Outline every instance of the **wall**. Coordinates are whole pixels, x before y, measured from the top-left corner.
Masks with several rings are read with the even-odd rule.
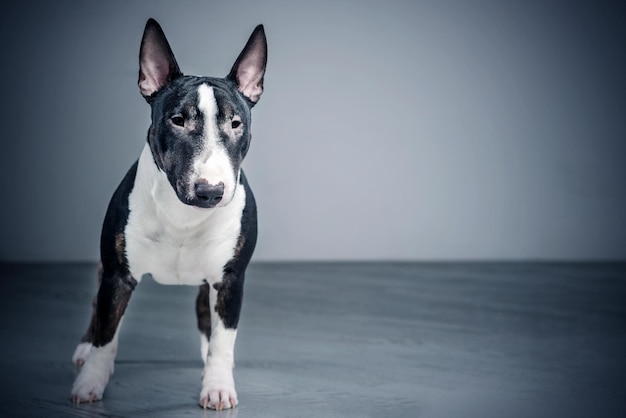
[[[183,72],[225,76],[256,23],[264,22],[270,46],[265,94],[253,112],[254,138],[245,167],[260,208],[260,235],[256,260],[353,259],[455,260],[460,259],[626,259],[626,62],[624,9],[610,3],[466,1],[323,1],[311,2],[275,1],[99,2],[22,2],[2,7],[0,33],[3,58],[0,73],[1,104],[0,201],[0,260],[97,260],[100,224],[110,195],[141,150],[148,125],[149,109],[136,88],[138,47],[145,20],[153,16],[163,25]]]

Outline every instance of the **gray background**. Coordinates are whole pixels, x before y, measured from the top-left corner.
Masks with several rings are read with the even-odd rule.
[[[101,223],[109,197],[143,146],[150,111],[136,87],[139,42],[146,19],[153,16],[162,24],[184,73],[225,76],[256,23],[264,23],[270,44],[265,94],[253,112],[254,138],[245,168],[260,206],[260,235],[256,260],[375,259],[425,260],[494,259],[626,259],[626,45],[625,13],[617,2],[389,1],[322,1],[310,2],[278,1],[194,2],[20,2],[3,8],[0,17],[1,66],[0,260],[96,260]]]

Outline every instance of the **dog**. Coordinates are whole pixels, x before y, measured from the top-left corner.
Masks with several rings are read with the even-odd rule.
[[[146,273],[158,283],[199,286],[196,309],[204,365],[199,403],[201,407],[219,410],[237,407],[238,401],[233,375],[235,342],[242,301],[245,271],[253,253],[257,237],[256,202],[241,166],[251,141],[251,110],[261,97],[267,58],[267,43],[263,26],[257,25],[226,78],[190,76],[182,74],[161,26],[153,19],[149,19],[145,27],[140,47],[138,88],[151,108],[151,122],[143,152],[127,173],[110,200],[103,225],[100,244],[99,288],[93,304],[93,314],[87,331],[75,350],[72,362],[81,367],[70,392],[73,403],[100,401],[114,368],[120,325],[132,292]]]

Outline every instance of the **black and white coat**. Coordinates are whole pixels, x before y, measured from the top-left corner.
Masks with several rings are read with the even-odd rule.
[[[140,50],[139,89],[153,110],[147,142],[138,160],[127,173],[111,199],[102,229],[100,283],[90,327],[75,351],[73,361],[82,367],[72,388],[72,400],[77,403],[101,399],[114,366],[120,324],[132,292],[146,273],[159,283],[199,286],[196,308],[201,339],[201,354],[205,363],[199,405],[215,409],[234,408],[238,403],[233,376],[233,355],[242,300],[245,271],[254,250],[257,234],[256,203],[241,166],[250,144],[250,110],[261,96],[267,56],[267,48],[263,26],[256,28],[226,78],[185,76],[181,73],[164,33],[156,21],[150,19],[146,24]]]

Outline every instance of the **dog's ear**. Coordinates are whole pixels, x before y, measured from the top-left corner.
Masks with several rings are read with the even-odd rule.
[[[148,100],[165,85],[169,82],[182,75],[168,42],[161,27],[154,19],[150,18],[147,22],[144,31],[140,47],[139,66],[140,66],[138,84],[141,94]]]
[[[267,44],[263,25],[258,25],[254,30],[244,48],[238,57],[227,78],[231,79],[238,85],[238,89],[253,105],[257,103],[263,91],[263,82],[267,59]]]

